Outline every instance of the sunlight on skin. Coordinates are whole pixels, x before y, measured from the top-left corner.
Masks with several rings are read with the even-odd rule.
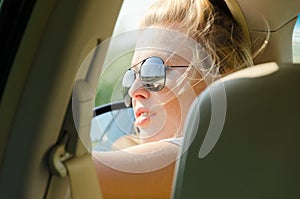
[[[125,150],[115,151],[113,155],[117,158],[111,158],[112,152],[109,152],[104,155],[98,156],[97,152],[93,152],[93,158],[98,178],[104,198],[118,198],[120,197],[119,193],[122,193],[122,199],[141,198],[147,198],[147,196],[154,198],[169,198],[171,190],[173,178],[169,176],[173,176],[175,164],[174,159],[176,159],[178,149],[175,145],[163,142],[153,142],[144,144],[144,148],[138,147],[131,147]],[[119,161],[122,161],[122,169],[132,171],[133,167],[135,168],[133,173],[120,170]],[[145,171],[145,168],[150,169],[156,168],[153,172],[152,170]],[[149,154],[149,150],[153,151],[153,155]],[[157,159],[158,155],[161,158]],[[98,161],[100,157],[101,161]],[[157,166],[163,166],[160,168]],[[116,169],[113,167],[119,167]],[[118,191],[115,190],[117,187]],[[140,173],[136,171],[141,171]]]

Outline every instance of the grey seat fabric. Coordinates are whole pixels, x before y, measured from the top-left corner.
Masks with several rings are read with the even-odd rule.
[[[281,64],[278,71],[268,76],[256,78],[247,78],[232,80],[210,87],[199,96],[193,105],[186,128],[186,136],[183,148],[183,154],[176,165],[177,173],[175,180],[173,198],[189,199],[194,198],[214,199],[221,198],[255,199],[262,198],[300,198],[300,79],[300,64]],[[212,96],[222,91],[224,87],[226,92],[226,108],[224,124],[219,136],[214,136],[216,143],[210,152],[199,157],[199,151],[204,142],[212,115]]]

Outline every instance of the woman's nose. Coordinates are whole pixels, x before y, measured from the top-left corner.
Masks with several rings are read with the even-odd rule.
[[[133,83],[131,87],[128,92],[131,98],[137,100],[141,99],[145,99],[149,98],[150,94],[150,91],[146,89],[143,85],[143,83],[142,83],[140,78],[138,76]]]

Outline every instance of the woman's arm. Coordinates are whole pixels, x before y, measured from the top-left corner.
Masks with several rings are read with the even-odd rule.
[[[104,199],[111,198],[166,198],[170,198],[171,189],[173,180],[174,168],[179,148],[175,145],[163,142],[152,142],[131,147],[122,151],[102,152],[93,152],[93,159],[96,169],[101,189]]]

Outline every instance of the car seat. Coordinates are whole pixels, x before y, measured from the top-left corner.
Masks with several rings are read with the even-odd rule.
[[[182,154],[177,162],[173,198],[241,198],[245,199],[262,198],[300,198],[300,161],[299,157],[300,149],[300,129],[299,125],[300,103],[300,64],[279,64],[279,69],[270,74],[257,77],[228,78],[229,80],[220,82],[210,86],[201,94],[197,97],[190,110],[185,128],[185,138],[182,150]],[[263,68],[276,63],[267,63]]]

